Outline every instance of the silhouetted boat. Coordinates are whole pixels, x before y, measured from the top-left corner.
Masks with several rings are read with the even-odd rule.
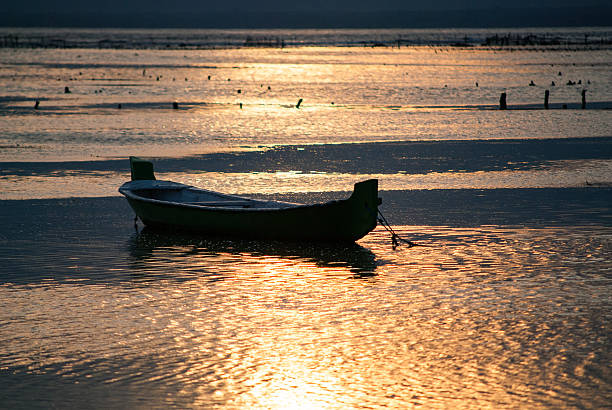
[[[381,201],[377,195],[378,180],[374,179],[356,183],[352,195],[347,199],[311,205],[298,204],[286,202],[259,200],[215,192],[169,181],[155,180],[152,162],[132,157],[130,159],[132,180],[122,185],[119,190],[126,198],[136,214],[146,226],[195,231],[206,235],[264,239],[322,241],[356,241],[374,229],[377,223],[378,206]]]

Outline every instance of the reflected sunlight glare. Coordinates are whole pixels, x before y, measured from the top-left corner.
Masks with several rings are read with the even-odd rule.
[[[143,231],[129,243],[130,258],[76,259],[82,273],[89,267],[104,274],[102,282],[94,276],[58,276],[34,285],[0,285],[0,318],[5,324],[0,340],[5,347],[0,367],[14,371],[134,388],[143,385],[183,406],[219,406],[259,408],[295,408],[400,407],[422,405],[445,407],[503,406],[554,407],[580,403],[603,404],[593,393],[606,383],[610,371],[594,365],[605,360],[603,345],[609,338],[609,326],[592,301],[607,303],[606,262],[611,247],[609,232],[592,227],[579,230],[487,227],[397,226],[397,232],[418,242],[422,247],[391,249],[388,234],[379,228],[354,247],[333,249],[223,240],[218,241],[180,235],[170,236]]]

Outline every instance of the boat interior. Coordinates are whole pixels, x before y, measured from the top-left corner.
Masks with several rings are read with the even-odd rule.
[[[224,194],[197,188],[184,186],[178,186],[173,188],[167,187],[163,189],[155,188],[133,190],[134,194],[143,198],[175,203],[208,207],[239,208],[243,209],[245,208],[280,209],[300,205],[285,202],[273,201],[259,200]]]

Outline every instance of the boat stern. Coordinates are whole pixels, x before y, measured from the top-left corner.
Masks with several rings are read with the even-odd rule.
[[[371,179],[365,181],[359,182],[354,185],[354,190],[348,201],[351,205],[353,211],[352,220],[355,221],[355,227],[358,232],[356,236],[360,237],[364,236],[376,227],[378,214],[378,206],[382,202],[378,195],[378,179]]]
[[[140,158],[130,156],[131,178],[132,181],[139,180],[156,180],[154,173],[153,164],[149,161],[144,160]]]

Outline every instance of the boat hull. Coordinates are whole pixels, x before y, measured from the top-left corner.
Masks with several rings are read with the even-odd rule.
[[[311,205],[292,204],[284,202],[264,201],[222,194],[168,181],[160,181],[155,179],[150,162],[131,157],[132,173],[132,181],[124,184],[119,190],[127,199],[131,207],[144,224],[151,227],[192,231],[211,236],[226,236],[243,238],[318,241],[357,241],[376,227],[379,201],[378,194],[378,181],[373,179],[357,183],[351,196],[346,199]]]
[[[335,201],[329,203],[283,209],[241,210],[200,208],[168,203],[153,203],[136,199],[128,198],[130,206],[145,225],[158,228],[193,231],[212,236],[227,236],[245,238],[320,241],[355,241],[361,238],[376,227],[376,210],[370,202],[370,211],[362,204],[347,200]]]

